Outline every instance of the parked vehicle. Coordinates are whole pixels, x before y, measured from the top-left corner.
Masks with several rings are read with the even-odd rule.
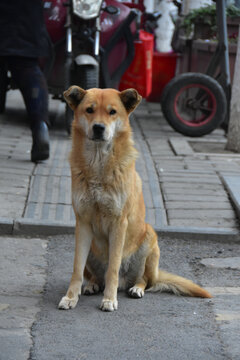
[[[186,73],[175,77],[166,85],[161,100],[162,110],[169,124],[177,131],[191,137],[201,136],[209,133],[218,127],[225,119],[227,112],[227,103],[224,91],[221,85],[213,78],[207,75],[199,73]]]
[[[192,72],[182,74],[175,77],[164,88],[161,100],[162,110],[167,120],[172,127],[179,132],[192,137],[201,136],[209,133],[221,125],[226,129],[228,124],[231,90],[229,66],[228,53],[228,43],[227,36],[225,2],[224,0],[219,0],[216,4],[218,39],[218,46],[210,62],[205,74]],[[191,52],[189,50],[189,65],[192,61]],[[191,41],[188,40],[189,46],[191,46]]]
[[[105,1],[99,0],[43,0],[45,19],[46,25],[51,41],[51,56],[46,59],[42,59],[41,64],[47,78],[49,91],[53,98],[63,101],[63,91],[73,84],[78,85],[85,89],[96,87],[110,87],[117,88],[123,74],[130,64],[134,56],[134,34],[136,30],[135,19],[137,16],[136,11],[132,10],[128,7],[114,0],[109,0]],[[7,76],[7,68],[0,75],[2,85],[0,89],[0,111],[4,112],[6,91],[12,86],[10,79]],[[70,133],[72,118],[72,113],[68,106],[66,106],[66,130]]]

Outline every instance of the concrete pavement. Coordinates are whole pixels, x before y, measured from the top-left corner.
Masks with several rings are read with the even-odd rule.
[[[81,296],[77,308],[63,312],[57,309],[57,304],[66,291],[71,276],[74,252],[74,235],[59,236],[38,238],[28,237],[0,237],[0,270],[1,274],[0,289],[0,360],[96,360],[128,360],[132,359],[171,360],[177,359],[238,360],[240,351],[239,337],[240,327],[240,286],[239,282],[240,264],[240,248],[237,242],[207,241],[191,240],[159,238],[161,253],[160,264],[161,268],[189,278],[205,287],[214,295],[213,299],[201,299],[177,296],[165,293],[146,293],[142,299],[131,299],[123,292],[118,294],[119,308],[113,313],[107,313],[99,310],[102,294],[91,296]]]
[[[159,233],[183,237],[204,236],[209,233],[212,237],[228,239],[239,239],[239,221],[240,155],[224,151],[226,139],[222,130],[218,129],[211,134],[201,138],[191,138],[185,137],[173,131],[162,116],[159,104],[142,103],[135,112],[131,120],[136,146],[139,152],[139,157],[137,161],[137,168],[143,180],[143,190],[147,211],[146,220],[153,225]],[[24,105],[18,91],[10,91],[8,96],[6,113],[0,117],[0,227],[2,234],[34,235],[54,234],[74,231],[74,216],[71,205],[70,174],[68,159],[71,142],[64,128],[64,105],[57,101],[50,100],[50,118],[53,126],[50,132],[51,140],[51,155],[49,160],[37,165],[30,162],[31,140],[30,131],[26,122],[26,115]]]

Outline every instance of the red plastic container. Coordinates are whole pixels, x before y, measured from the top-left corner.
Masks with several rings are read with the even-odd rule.
[[[120,91],[124,90],[128,88],[134,88],[145,98],[151,93],[152,89],[152,60],[153,56],[154,36],[140,29],[139,36],[139,40],[134,42],[135,50],[135,55],[133,60],[129,67],[124,74],[121,80],[119,87]]]
[[[150,94],[147,98],[147,101],[152,102],[159,102],[161,97],[162,92],[166,84],[175,76],[177,60],[179,54],[172,52],[161,53],[159,52],[154,52],[153,57],[153,62],[152,85],[152,90]]]

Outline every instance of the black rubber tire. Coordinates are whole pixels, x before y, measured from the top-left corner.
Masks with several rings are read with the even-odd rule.
[[[99,72],[97,67],[89,65],[85,65],[83,66],[79,66],[77,69],[77,77],[80,88],[81,87],[86,90],[93,88],[98,88],[99,86]]]
[[[63,90],[67,90],[72,84],[72,59],[70,55],[66,60],[65,67],[64,72],[65,70],[65,75],[64,73],[65,78],[64,85],[65,89]],[[71,130],[73,118],[73,112],[67,103],[66,102],[65,111],[65,124],[68,135],[72,134],[71,133]]]
[[[66,104],[65,111],[65,120],[66,128],[68,135],[71,135],[71,130],[73,119],[73,115],[74,117],[72,109],[70,108],[68,104]]]
[[[7,91],[8,87],[8,78],[6,68],[1,66],[0,69],[0,113],[4,113],[5,112],[6,96]]]
[[[161,98],[162,111],[168,122],[175,130],[187,136],[194,137],[206,135],[218,127],[224,122],[227,112],[227,100],[223,89],[217,81],[211,77],[207,75],[199,73],[187,73],[175,77],[166,85]],[[181,108],[181,111],[185,112],[185,116],[189,116],[190,111],[202,111],[207,118],[201,117],[198,123],[193,121],[185,120],[183,116],[180,115],[177,108],[178,104],[177,101],[182,93],[186,90],[183,89],[201,89],[206,101],[206,96],[210,96],[207,99],[208,103],[207,107],[202,102],[200,110],[193,109],[190,104],[192,100],[196,101],[196,97],[189,98]],[[203,119],[202,124],[200,120]]]
[[[74,84],[76,84],[83,88],[83,89],[87,90],[91,88],[98,88],[99,86],[99,73],[97,68],[93,66],[89,65],[86,65],[82,66],[76,66],[74,71],[74,75],[72,76],[74,80]],[[65,116],[65,118],[66,128],[69,135],[71,134],[71,129],[73,118],[73,111],[68,107],[70,106],[66,105]],[[67,82],[66,80],[66,90],[71,84],[71,76],[67,77],[66,75]]]

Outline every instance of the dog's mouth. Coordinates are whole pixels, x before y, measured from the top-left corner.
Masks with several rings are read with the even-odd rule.
[[[96,142],[103,142],[106,140],[102,137],[98,137],[93,136],[93,137],[89,139]]]

